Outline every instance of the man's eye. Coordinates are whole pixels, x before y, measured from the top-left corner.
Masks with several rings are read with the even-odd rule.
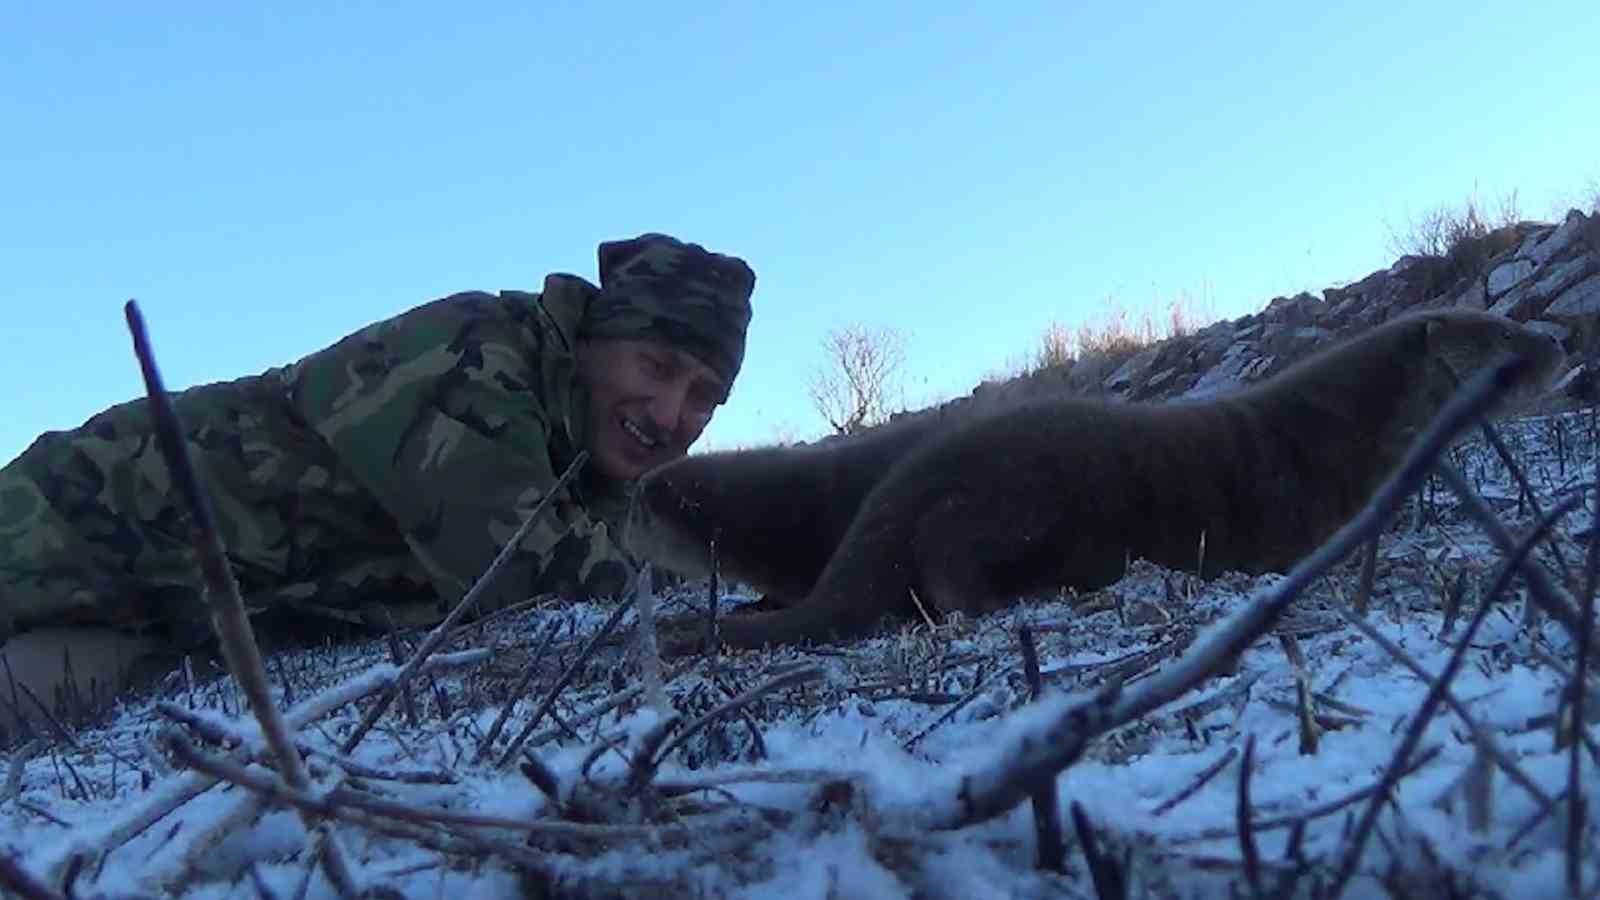
[[[643,356],[642,359],[644,370],[651,376],[657,378],[662,378],[667,376],[669,369],[665,362],[658,358],[649,356]]]

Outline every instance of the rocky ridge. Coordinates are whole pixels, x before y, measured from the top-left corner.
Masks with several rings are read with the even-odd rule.
[[[1561,407],[1598,401],[1580,362],[1600,341],[1600,215],[1571,210],[1560,224],[1522,222],[1461,243],[1447,257],[1409,256],[1352,284],[1324,289],[1320,298],[1309,293],[1272,299],[1262,311],[1233,320],[1219,321],[1185,335],[1169,338],[1124,358],[1088,357],[1066,365],[1046,368],[1003,382],[986,382],[947,406],[978,398],[1017,398],[1064,389],[1077,394],[1140,401],[1206,396],[1267,378],[1316,349],[1414,309],[1457,306],[1488,310],[1551,332],[1562,341],[1574,366],[1560,382]]]

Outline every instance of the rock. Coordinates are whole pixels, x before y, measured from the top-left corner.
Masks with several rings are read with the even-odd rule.
[[[1546,310],[1546,315],[1553,318],[1576,319],[1600,314],[1600,274],[1595,274],[1564,291]]]
[[[1160,344],[1140,351],[1123,363],[1105,382],[1105,386],[1111,391],[1121,393],[1126,391],[1133,383],[1141,378],[1150,368],[1160,351]]]
[[[1600,266],[1593,257],[1585,255],[1552,265],[1539,278],[1526,280],[1510,291],[1489,309],[1494,312],[1522,321],[1543,314],[1554,298]]]
[[[1529,329],[1549,335],[1564,344],[1568,341],[1572,333],[1570,328],[1558,323],[1542,320],[1531,320],[1524,323]]]
[[[1590,375],[1587,362],[1574,368],[1558,380],[1552,388],[1551,393],[1560,396],[1566,397],[1585,405],[1591,405],[1600,400],[1600,391],[1596,390],[1595,380]]]
[[[1488,308],[1487,293],[1483,279],[1474,279],[1454,300],[1453,305],[1479,310]]]
[[[1487,282],[1487,289],[1489,297],[1497,297],[1525,279],[1536,270],[1537,266],[1531,259],[1516,259],[1497,266],[1490,272]]]
[[[1236,388],[1242,381],[1241,372],[1259,358],[1259,351],[1252,342],[1240,341],[1230,346],[1216,365],[1204,372],[1183,396],[1190,397],[1202,397],[1214,395]]]
[[[1293,328],[1278,326],[1271,326],[1261,340],[1264,353],[1281,358],[1297,358],[1309,352],[1334,337],[1334,333],[1328,329],[1314,326]]]
[[[1306,291],[1289,298],[1279,297],[1269,303],[1264,313],[1264,318],[1269,322],[1294,326],[1312,324],[1325,312],[1326,304],[1320,299]]]
[[[1538,266],[1544,266],[1553,258],[1561,254],[1570,247],[1583,231],[1588,219],[1579,210],[1570,210],[1560,227],[1546,233],[1533,249],[1522,254]]]

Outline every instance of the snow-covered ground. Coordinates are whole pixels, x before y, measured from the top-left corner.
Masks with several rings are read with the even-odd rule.
[[[646,697],[635,652],[612,643],[587,656],[518,752],[505,752],[610,611],[592,606],[531,609],[463,628],[446,650],[489,649],[418,679],[410,691],[419,719],[398,703],[347,757],[336,753],[371,701],[329,697],[338,685],[354,696],[394,671],[384,642],[301,650],[268,665],[280,703],[296,721],[324,699],[334,708],[301,728],[321,813],[334,813],[332,845],[373,895],[416,897],[578,896],[909,897],[1097,897],[1070,809],[1081,808],[1101,854],[1127,877],[1129,897],[1207,897],[1249,892],[1239,813],[1241,761],[1252,738],[1248,817],[1260,881],[1268,894],[1298,871],[1291,896],[1312,896],[1332,879],[1429,686],[1339,613],[1354,593],[1359,562],[1351,560],[1299,598],[1274,633],[1193,693],[1100,739],[1054,782],[1067,845],[1064,872],[1040,871],[1030,802],[982,823],[943,831],[966,774],[986,771],[1055,702],[1030,702],[1017,631],[1032,626],[1048,695],[1089,694],[1120,677],[1127,691],[1183,654],[1197,633],[1279,578],[1231,576],[1209,582],[1139,564],[1113,588],[1081,598],[1043,598],[976,621],[908,624],[891,634],[834,647],[667,662],[666,697],[682,720],[671,732]],[[18,868],[68,896],[334,897],[300,814],[240,786],[215,787],[176,761],[173,737],[216,759],[228,752],[203,731],[257,732],[231,680],[195,683],[174,675],[157,696],[124,703],[98,726],[8,749],[0,838]],[[1478,632],[1451,687],[1488,742],[1446,706],[1428,724],[1343,896],[1567,897],[1569,751],[1558,742],[1560,699],[1577,654],[1560,625],[1524,626],[1520,579]],[[1443,488],[1429,491],[1421,530],[1409,512],[1383,538],[1368,623],[1432,674],[1442,671],[1500,560]],[[1503,428],[1545,507],[1594,485],[1588,418],[1573,415],[1513,422]],[[1481,440],[1452,451],[1456,462],[1519,535],[1535,518]],[[1558,527],[1563,579],[1581,575],[1590,507],[1579,508]],[[1600,786],[1595,725],[1586,724],[1580,783],[1592,811]],[[1600,883],[1593,817],[1581,835],[1585,885]],[[559,811],[523,770],[532,755],[559,784]],[[1300,672],[1312,699],[1315,747],[1303,745]],[[778,676],[785,684],[719,715],[716,708]],[[671,747],[657,770],[639,769],[640,747]],[[162,700],[198,721],[182,725],[156,708]],[[1490,743],[1515,768],[1515,777],[1488,760]],[[1599,719],[1600,693],[1591,688],[1587,718]],[[1459,592],[1463,609],[1450,617],[1446,599]]]

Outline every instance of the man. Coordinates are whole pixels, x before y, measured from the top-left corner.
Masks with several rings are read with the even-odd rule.
[[[648,469],[685,454],[725,400],[742,362],[755,275],[744,262],[657,233],[599,245],[599,287],[573,275],[548,275],[540,292],[465,293],[443,298],[369,327],[292,365],[238,380],[194,388],[173,396],[202,485],[210,493],[235,576],[260,631],[295,634],[334,623],[428,625],[443,618],[582,449],[591,457],[571,486],[559,493],[487,592],[478,613],[549,592],[566,597],[613,597],[623,589],[633,564],[619,546],[628,484]],[[138,666],[204,645],[211,634],[183,512],[153,438],[147,400],[139,399],[99,414],[74,431],[47,433],[0,472],[0,638],[11,676],[46,702],[67,686],[62,659],[66,651],[78,689],[119,690]],[[0,671],[0,701],[27,709],[36,705]]]

